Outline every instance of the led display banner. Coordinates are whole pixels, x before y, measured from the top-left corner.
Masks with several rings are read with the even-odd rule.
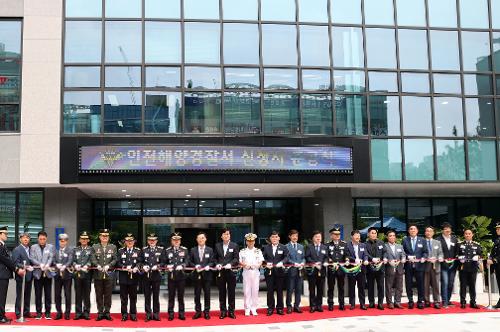
[[[296,172],[319,173],[342,173],[351,174],[353,170],[352,157],[352,150],[348,147],[256,147],[234,146],[194,146],[146,145],[135,146],[107,145],[105,146],[86,146],[80,147],[80,162],[79,169],[80,173],[194,173],[198,172],[217,173],[223,173],[258,172],[263,173]]]

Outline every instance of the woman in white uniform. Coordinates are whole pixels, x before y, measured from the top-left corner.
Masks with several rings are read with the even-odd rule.
[[[258,297],[260,276],[260,268],[264,259],[261,250],[254,247],[257,234],[249,233],[245,235],[247,247],[239,251],[240,263],[243,269],[243,278],[244,300],[245,315],[248,316],[252,313],[252,315],[257,316]]]

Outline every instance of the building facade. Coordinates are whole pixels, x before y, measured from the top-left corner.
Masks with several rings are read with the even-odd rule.
[[[253,230],[263,238],[274,228],[284,233],[292,226],[307,234],[314,229],[328,230],[334,224],[341,225],[345,235],[353,228],[390,227],[403,232],[408,223],[439,225],[445,221],[458,225],[462,217],[477,213],[500,219],[499,197],[500,71],[500,0],[34,0],[14,1],[0,0],[0,224],[11,225],[16,233],[46,228],[51,236],[63,230],[75,237],[78,231],[110,227],[117,240],[122,233],[132,231],[142,239],[152,229],[165,237],[175,229],[189,236],[205,228],[214,239],[216,228],[231,226],[240,242],[244,233]]]

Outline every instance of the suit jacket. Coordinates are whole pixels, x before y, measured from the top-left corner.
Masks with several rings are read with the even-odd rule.
[[[401,244],[395,244],[395,254],[392,250],[388,242],[384,244],[385,247],[384,258],[388,260],[388,261],[395,260],[400,261],[407,258],[403,247]],[[385,266],[386,273],[391,273],[395,272],[399,274],[404,274],[404,264],[400,263],[398,265],[395,270],[393,266],[391,266],[388,262]]]
[[[459,246],[458,245],[458,240],[456,236],[451,234],[450,239],[451,244],[449,249],[448,246],[445,239],[444,239],[443,235],[439,235],[436,239],[436,240],[440,241],[443,253],[443,258],[445,259],[456,258],[458,251]],[[441,264],[441,269],[446,270],[451,269],[449,268],[453,268],[457,265],[455,263],[450,266],[450,265],[444,262],[442,263]]]
[[[54,257],[53,264],[61,264],[67,267],[66,268],[62,275],[63,280],[71,279],[73,275],[69,273],[67,269],[68,268],[72,266],[73,258],[73,249],[66,245],[61,254],[61,250],[56,250],[55,253]],[[61,277],[61,275],[58,271],[56,278]]]
[[[265,245],[262,250],[263,255],[265,263],[272,263],[274,267],[270,270],[266,268],[264,272],[265,276],[269,276],[270,271],[272,270],[275,275],[279,277],[284,277],[286,272],[284,268],[276,268],[275,266],[280,262],[287,265],[289,258],[289,252],[287,247],[283,244],[279,243],[276,249],[275,255],[273,255],[273,249],[272,244]]]
[[[415,256],[417,261],[423,258],[428,258],[428,251],[426,243],[424,238],[417,236],[415,247],[414,251],[412,247],[411,238],[408,236],[403,239],[403,247],[405,252],[407,256]],[[408,270],[414,266],[417,271],[424,271],[425,267],[425,263],[418,262],[414,263],[407,261],[405,266]]]
[[[224,253],[223,246],[223,242],[218,242],[220,243],[216,243],[214,255],[215,263],[224,266],[231,263],[232,268],[237,268],[239,264],[239,248],[237,244],[233,242],[229,242],[227,250],[225,256]]]
[[[305,253],[303,245],[302,245],[298,243],[296,244],[297,248],[296,250],[290,241],[286,246],[289,252],[289,263],[291,264],[300,263],[304,263],[305,261]],[[295,277],[298,273],[298,268],[292,267],[291,266],[288,270],[288,276],[291,277]]]
[[[198,246],[194,246],[196,247],[191,248],[189,257],[190,256],[189,260],[192,266],[198,265],[203,268],[207,266],[211,267],[211,268],[215,266],[214,253],[213,249],[205,245],[204,254],[201,261],[200,258]],[[212,279],[212,271],[202,271],[201,274],[204,279],[208,281]],[[196,271],[194,271],[193,275],[197,275]]]
[[[24,261],[26,264],[26,266],[30,266],[31,262],[28,254],[26,251],[24,246],[20,244],[13,250],[12,255],[12,260],[14,263],[18,268],[22,268],[24,265]],[[29,271],[26,270],[26,275],[25,273],[26,281],[28,282],[32,280],[33,276],[33,272]],[[16,280],[22,281],[22,277],[21,277],[16,274]]]
[[[320,263],[322,265],[326,262],[328,261],[328,248],[325,244],[320,244],[319,253],[317,251],[316,247],[314,243],[310,243],[306,248],[306,252],[305,257],[307,263],[310,264]],[[326,268],[322,266],[320,272],[321,270],[321,276],[326,276]]]
[[[435,259],[443,258],[443,250],[440,241],[433,239],[431,241],[431,251],[429,251],[428,256],[430,258],[434,257]],[[441,263],[437,261],[435,263],[427,262],[425,269],[425,271],[429,271],[433,269],[437,272],[441,272]],[[425,240],[425,241],[427,245],[427,240]]]
[[[11,258],[10,252],[9,251],[5,245],[0,243],[0,280],[7,280],[11,278],[13,273],[16,269],[16,267],[14,263]]]
[[[31,246],[30,253],[30,258],[32,265],[37,266],[44,264],[50,267],[52,265],[54,257],[54,247],[50,244],[46,244],[43,252],[39,244],[35,244]],[[41,278],[43,273],[39,267],[34,269],[33,274],[34,278],[38,280]],[[46,273],[47,277],[51,278],[51,273]]]

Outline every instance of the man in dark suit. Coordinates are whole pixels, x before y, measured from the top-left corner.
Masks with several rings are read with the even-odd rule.
[[[198,245],[190,250],[190,261],[195,270],[192,275],[194,279],[195,307],[196,312],[192,319],[197,319],[201,317],[201,294],[202,288],[204,295],[204,308],[203,313],[206,320],[210,319],[210,286],[212,279],[212,271],[209,270],[214,266],[214,253],[212,248],[206,246],[206,239],[207,241],[206,233],[201,232],[197,235],[196,240]]]
[[[217,284],[219,292],[220,319],[223,319],[227,316],[235,320],[235,299],[236,277],[236,273],[232,271],[239,266],[239,249],[237,244],[231,241],[231,233],[229,229],[225,228],[221,230],[221,236],[222,242],[217,243],[215,246],[215,258],[217,271]],[[227,307],[226,304],[226,297],[227,299]]]
[[[137,302],[137,290],[139,278],[138,272],[141,262],[141,249],[134,247],[135,239],[133,235],[129,233],[124,237],[125,247],[118,249],[117,256],[116,267],[120,269],[118,274],[120,287],[121,313],[122,316],[121,321],[126,321],[130,316],[130,320],[137,321],[137,310],[136,306]],[[130,299],[130,310],[128,310],[128,303]]]
[[[446,262],[447,259],[456,259],[458,248],[458,240],[456,236],[452,234],[452,226],[448,223],[444,223],[442,226],[442,234],[437,237],[436,240],[440,241],[443,252],[443,256],[444,262],[441,263],[441,273],[440,277],[441,285],[441,299],[443,308],[447,308],[450,304],[450,300],[451,298],[458,264],[454,261],[450,264]]]
[[[294,266],[289,267],[286,279],[287,291],[286,298],[287,314],[291,314],[293,311],[297,313],[302,313],[300,307],[303,285],[303,281],[301,273],[303,271],[305,260],[305,251],[302,244],[298,243],[299,233],[296,229],[289,230],[289,236],[290,242],[286,245],[289,251],[289,264]],[[294,295],[294,303],[292,308],[292,295]]]
[[[72,275],[68,272],[67,268],[72,266],[73,256],[73,250],[69,247],[68,242],[69,238],[67,234],[59,234],[59,250],[56,250],[53,263],[56,265],[57,272],[54,278],[54,290],[57,314],[55,319],[58,320],[62,319],[62,291],[64,288],[65,300],[65,307],[64,320],[70,320],[71,305],[72,301],[71,302]]]
[[[7,227],[1,227],[0,230],[0,324],[10,324],[11,320],[5,317],[5,308],[9,281],[12,277],[13,272],[14,272],[21,277],[23,277],[25,273],[25,269],[19,267],[15,265],[11,258],[10,253],[7,248],[5,244],[8,238],[8,232]]]
[[[355,288],[357,284],[358,296],[360,304],[360,309],[367,310],[365,303],[366,266],[369,264],[369,256],[365,244],[360,242],[361,237],[359,230],[353,230],[351,233],[351,241],[347,245],[348,262],[352,265],[361,266],[359,273],[353,274],[348,274],[349,298],[350,310],[355,310]]]
[[[278,231],[273,231],[269,237],[270,244],[264,246],[262,251],[266,267],[264,273],[266,281],[267,291],[267,315],[271,316],[276,308],[277,315],[284,315],[283,291],[286,273],[285,274],[284,265],[288,263],[289,252],[286,246],[280,243],[279,244],[280,238]],[[274,295],[276,291],[276,302]]]
[[[312,235],[312,243],[307,246],[305,255],[306,263],[313,265],[312,269],[308,275],[309,283],[310,305],[310,312],[312,313],[316,311],[323,312],[322,304],[326,272],[326,267],[324,266],[328,259],[327,245],[322,244],[322,232],[315,230]]]
[[[378,230],[374,227],[370,227],[368,230],[368,237],[366,244],[367,249],[372,265],[367,267],[367,276],[368,292],[369,308],[375,308],[375,282],[377,285],[377,294],[378,298],[377,307],[380,310],[384,310],[383,304],[384,294],[384,277],[385,269],[381,268],[377,269],[378,264],[383,260],[385,251],[384,242],[378,239]]]
[[[25,286],[24,289],[24,299],[21,298],[23,292],[22,287],[24,278],[17,275],[15,276],[16,286],[16,292],[15,311],[17,320],[21,317],[21,313],[24,318],[30,318],[30,306],[33,278],[33,273],[32,275],[33,268],[31,265],[29,256],[30,244],[30,237],[29,233],[21,233],[19,237],[20,244],[12,251],[12,260],[17,267],[26,267],[26,272],[24,279]],[[21,308],[21,304],[23,301],[23,308]]]
[[[424,278],[425,262],[428,256],[428,251],[426,243],[423,238],[418,236],[418,227],[414,224],[410,224],[408,228],[408,236],[403,239],[403,246],[405,253],[407,256],[407,260],[405,264],[405,276],[406,290],[408,298],[408,309],[414,309],[413,290],[413,279],[416,278],[418,297],[417,305],[418,309],[424,309],[425,294],[424,285]]]

